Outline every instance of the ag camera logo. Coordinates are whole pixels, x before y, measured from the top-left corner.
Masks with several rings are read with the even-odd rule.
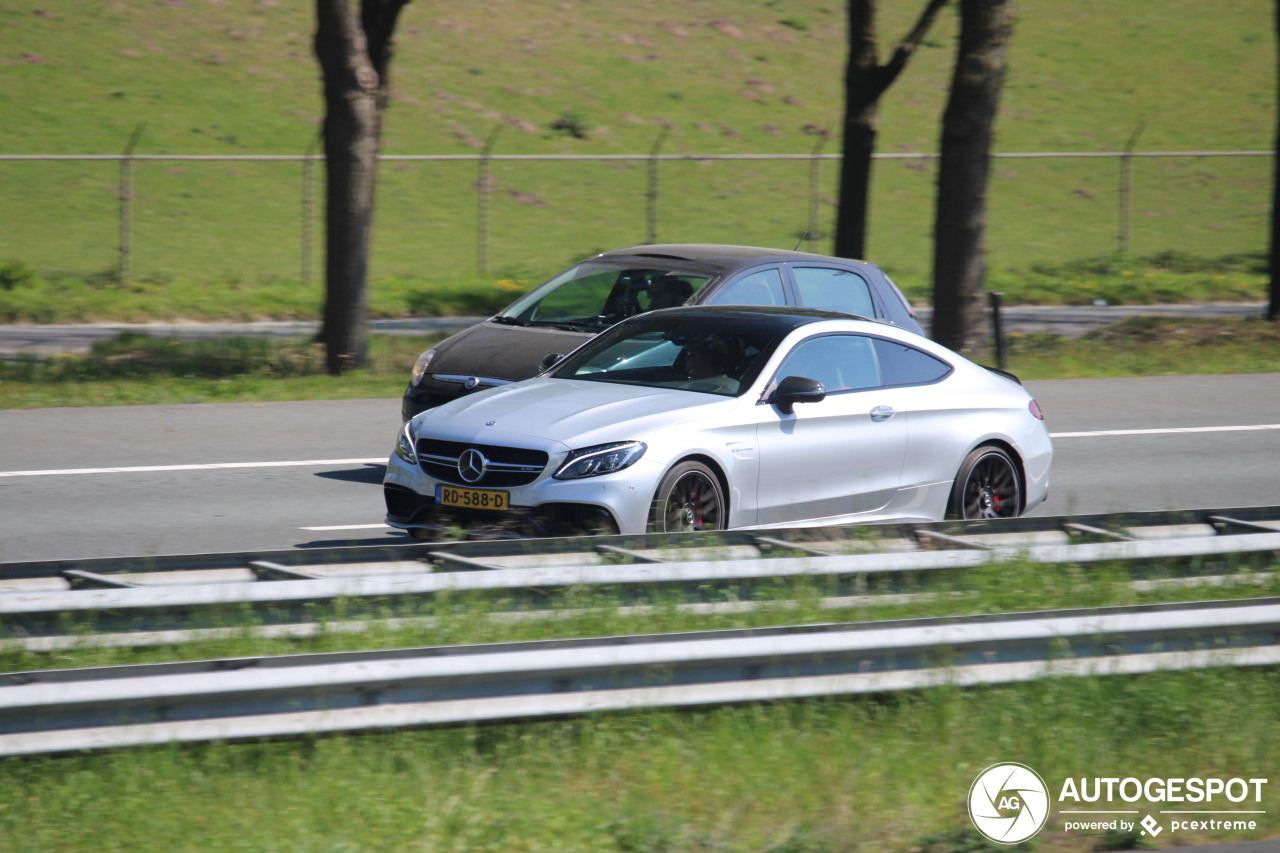
[[[989,840],[1003,844],[1018,844],[1037,834],[1045,825],[1049,812],[1050,800],[1047,787],[1042,778],[1032,768],[1016,763],[1000,763],[987,768],[974,781],[969,792],[968,809],[973,825]]]

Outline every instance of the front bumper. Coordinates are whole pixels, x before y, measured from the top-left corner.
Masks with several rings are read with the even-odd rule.
[[[579,480],[556,480],[550,476],[563,462],[563,456],[553,457],[541,475],[532,484],[504,489],[509,494],[510,508],[504,511],[470,510],[440,506],[435,497],[437,485],[450,485],[426,475],[421,469],[392,454],[388,462],[384,485],[384,498],[387,508],[386,524],[404,530],[437,530],[455,525],[471,530],[491,526],[515,526],[539,536],[598,532],[633,534],[643,533],[647,526],[650,506],[662,468],[642,460],[622,471]]]
[[[438,506],[433,496],[425,496],[393,484],[386,484],[383,488],[387,509],[386,523],[390,526],[408,531],[427,531],[444,532],[457,527],[469,533],[507,531],[521,536],[548,537],[580,534],[609,535],[620,532],[615,518],[607,508],[583,504],[561,503],[544,504],[533,508],[515,507],[505,512],[489,512]]]

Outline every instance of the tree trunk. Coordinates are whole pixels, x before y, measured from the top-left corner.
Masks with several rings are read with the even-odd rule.
[[[848,30],[849,52],[845,76],[845,107],[843,133],[843,146],[834,254],[838,256],[860,259],[864,257],[872,158],[875,149],[877,104],[880,93],[876,91],[875,73],[877,68],[874,0],[848,0]]]
[[[901,73],[910,57],[922,41],[938,12],[948,0],[929,0],[912,30],[898,45],[889,61],[882,65],[878,63],[875,27],[875,0],[847,0],[849,51],[844,82],[845,98],[842,157],[834,253],[840,257],[863,258],[865,254],[872,162],[876,142],[878,101]]]
[[[326,346],[326,366],[331,375],[367,365],[368,300],[367,296],[368,266],[382,120],[388,100],[387,68],[390,57],[390,41],[397,17],[407,0],[367,0],[358,9],[356,0],[317,0],[316,54],[322,71],[326,110],[323,133],[326,167],[326,290],[320,341]]]
[[[1280,320],[1280,165],[1273,155],[1273,183],[1269,267],[1270,280],[1267,319],[1271,321]],[[1276,118],[1277,123],[1274,150],[1280,151],[1280,111]],[[1276,33],[1280,43],[1280,0],[1276,2]],[[1277,65],[1277,79],[1280,84],[1280,61]]]
[[[934,340],[961,352],[975,353],[990,341],[984,317],[986,194],[994,126],[1005,69],[1006,52],[1014,20],[1012,0],[961,0],[961,37],[948,103],[944,114],[941,138],[937,201],[935,210],[934,311],[931,334]]]

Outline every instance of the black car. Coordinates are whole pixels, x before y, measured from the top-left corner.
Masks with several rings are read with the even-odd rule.
[[[496,315],[441,342],[418,358],[401,404],[404,420],[470,392],[532,377],[547,367],[552,356],[567,354],[588,339],[627,317],[654,309],[684,305],[795,305],[836,311],[882,321],[924,334],[905,297],[875,263],[777,249],[713,244],[668,244],[639,246],[602,253],[565,270],[523,296]]]

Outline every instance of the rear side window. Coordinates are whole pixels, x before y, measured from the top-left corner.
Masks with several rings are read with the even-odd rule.
[[[794,267],[793,272],[801,305],[813,308],[836,311],[871,318],[877,317],[868,282],[856,273],[844,270],[820,267]]]
[[[880,368],[882,383],[887,386],[921,384],[931,383],[944,377],[953,370],[950,365],[925,352],[906,345],[884,339],[876,338],[874,342]]]
[[[781,272],[775,267],[755,272],[731,282],[714,294],[708,303],[727,305],[786,305],[786,300]]]

